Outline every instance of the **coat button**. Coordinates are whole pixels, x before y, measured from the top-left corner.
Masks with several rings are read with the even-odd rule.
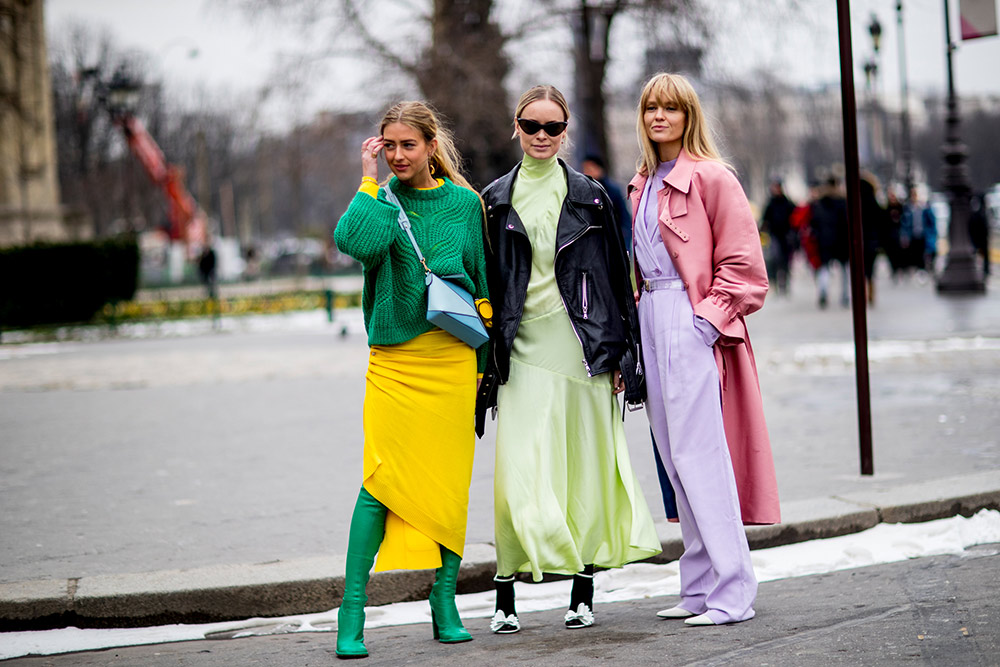
[[[679,254],[677,251],[673,251],[672,253],[672,257],[675,258],[677,258]]]
[[[487,210],[492,210],[493,206],[494,205],[489,205],[488,207],[487,205]]]
[[[685,290],[689,288],[689,283],[685,281],[683,284],[685,289]]]
[[[600,200],[599,198],[595,198],[594,201],[595,204],[600,204]]]
[[[508,230],[512,230],[514,229],[514,225],[512,223],[508,223],[507,228]]]

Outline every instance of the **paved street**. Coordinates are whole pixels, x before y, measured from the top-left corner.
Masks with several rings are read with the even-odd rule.
[[[332,325],[318,311],[310,322],[288,329],[88,342],[0,346],[0,555],[0,583],[293,559],[343,553],[349,514],[361,478],[361,410],[367,349],[358,312],[344,311]],[[834,496],[987,470],[1000,468],[1000,294],[965,298],[938,297],[931,285],[913,278],[895,285],[882,275],[877,305],[868,312],[876,476],[862,479],[859,472],[850,310],[838,306],[817,310],[810,276],[799,271],[790,299],[774,297],[748,321],[758,362],[783,503]],[[468,543],[492,541],[492,432],[478,444],[471,495]],[[629,413],[626,424],[634,464],[655,518],[663,518],[644,413]]]
[[[729,627],[691,628],[680,622],[657,619],[654,613],[675,601],[664,597],[597,605],[597,625],[587,630],[569,631],[562,626],[563,609],[521,615],[523,632],[513,635],[491,635],[485,618],[465,620],[475,640],[451,646],[434,642],[428,623],[366,630],[366,640],[371,656],[363,665],[503,666],[508,665],[565,666],[600,663],[667,666],[770,665],[804,667],[926,665],[934,667],[991,667],[1000,663],[1000,544],[973,547],[960,556],[936,556],[820,575],[780,580],[761,584],[755,619]],[[336,664],[333,634],[316,632],[123,648],[59,656],[15,659],[5,663],[15,667],[195,666],[200,667],[304,667]]]

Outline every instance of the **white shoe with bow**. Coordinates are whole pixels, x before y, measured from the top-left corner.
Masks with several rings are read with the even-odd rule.
[[[575,611],[571,609],[567,611],[564,618],[566,627],[573,629],[588,627],[594,625],[594,616],[593,612],[586,603],[580,603]]]
[[[514,614],[506,615],[501,610],[497,610],[490,624],[490,630],[495,634],[510,634],[518,632],[520,628],[518,617]]]

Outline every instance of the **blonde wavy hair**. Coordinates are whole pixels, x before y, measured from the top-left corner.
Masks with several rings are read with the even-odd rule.
[[[636,165],[637,172],[644,174],[654,173],[659,162],[657,144],[647,136],[644,120],[645,108],[651,100],[662,105],[671,104],[685,113],[685,126],[682,138],[682,147],[694,160],[715,160],[733,171],[733,166],[721,156],[716,146],[696,92],[688,80],[683,75],[667,73],[658,73],[646,82],[641,93],[637,110],[637,136],[640,152]]]
[[[451,132],[441,124],[437,113],[426,103],[419,101],[402,101],[389,108],[384,115],[379,125],[379,135],[383,134],[386,127],[393,123],[401,123],[417,131],[427,143],[437,139],[437,148],[430,158],[431,175],[435,177],[446,177],[456,184],[479,194],[461,172],[461,157],[456,148]]]

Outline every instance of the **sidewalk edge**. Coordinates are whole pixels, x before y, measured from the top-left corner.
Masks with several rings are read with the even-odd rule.
[[[343,555],[272,563],[225,566],[135,574],[95,576],[69,580],[45,580],[0,584],[0,631],[39,630],[72,626],[84,628],[134,627],[179,623],[202,623],[258,617],[272,617],[327,611],[339,605],[343,589],[343,563]],[[828,514],[772,526],[749,527],[747,532],[751,550],[860,532],[880,523],[914,523],[958,515],[969,516],[982,509],[1000,509],[1000,488],[976,489],[966,494],[943,497],[925,493],[925,498],[894,504],[869,503],[861,494],[821,500]],[[433,581],[433,571],[395,571],[374,573],[368,587],[370,606],[425,599]],[[492,545],[468,545],[457,585],[460,594],[491,590],[495,564]],[[683,549],[679,539],[673,537],[662,540],[663,553],[646,561],[658,563],[676,560]],[[840,505],[841,511],[828,511]]]

